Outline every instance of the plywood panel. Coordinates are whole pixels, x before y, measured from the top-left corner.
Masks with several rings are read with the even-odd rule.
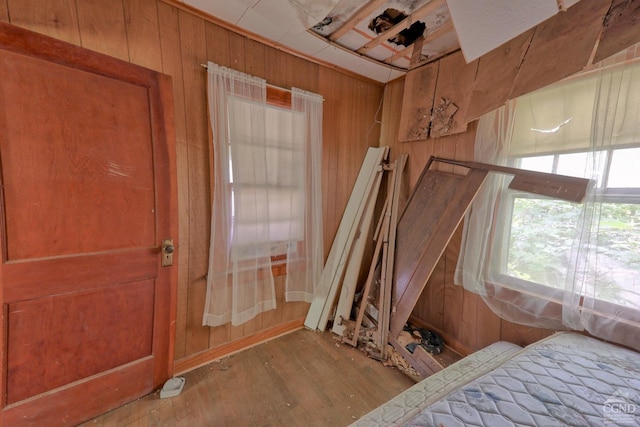
[[[7,0],[2,2],[0,8],[4,8],[2,15],[10,16],[10,23],[80,46],[80,36],[75,1],[73,0],[52,0],[45,2],[38,2],[19,0]],[[6,22],[9,22],[8,17]]]
[[[177,9],[161,2],[158,5],[158,26],[163,29],[160,35],[160,53],[162,60],[162,72],[172,76],[173,82],[173,93],[175,116],[176,146],[176,158],[178,197],[179,239],[178,262],[178,285],[176,323],[175,358],[179,359],[185,356],[186,352],[189,275],[189,258],[190,250],[189,227],[189,208],[188,154],[186,128],[185,106],[180,39],[180,33]]]
[[[42,61],[7,52],[2,55],[2,69],[13,79],[3,79],[0,88],[3,100],[22,99],[22,102],[4,102],[2,108],[4,114],[0,120],[5,133],[1,142],[3,172],[14,179],[6,182],[4,191],[6,207],[7,239],[7,254],[9,261],[111,250],[134,246],[146,247],[155,246],[155,202],[152,191],[154,184],[151,144],[137,144],[133,141],[151,141],[151,118],[149,114],[147,88],[57,64],[44,67]],[[40,143],[62,137],[66,142],[63,151],[60,145]],[[46,119],[37,124],[22,119],[33,114]],[[121,211],[129,212],[129,222],[121,222]],[[140,168],[141,159],[147,159],[147,167]],[[52,185],[60,190],[54,194],[49,192]],[[119,148],[124,144],[129,147],[125,152]],[[79,135],[74,129],[87,129]],[[30,164],[34,168],[23,168],[23,164]],[[96,213],[90,217],[85,214],[91,211]],[[32,198],[23,197],[26,191]]]
[[[254,76],[265,76],[265,45],[251,40],[246,40],[244,47],[244,51],[245,73]]]
[[[475,195],[487,172],[479,169],[470,169],[466,177],[451,175],[425,169],[398,224],[396,259],[396,266],[394,272],[395,285],[393,291],[393,298],[395,309],[391,321],[391,334],[397,337],[404,324],[409,317],[433,270],[469,204]]]
[[[532,41],[516,79],[509,98],[515,98],[560,80],[579,71],[588,64],[593,49],[600,33],[605,15],[609,9],[610,1],[594,0],[582,0],[570,8],[564,13],[560,13],[536,27]]]
[[[409,186],[412,190],[417,182],[428,160],[435,153],[435,140],[425,140],[403,143],[408,145],[409,157],[408,172]]]
[[[269,46],[265,46],[264,60],[265,72],[265,79],[272,84],[279,87],[286,88],[290,86],[288,83],[288,74],[282,70],[282,64],[286,64],[287,58],[287,54],[279,50]],[[314,78],[317,85],[317,74]]]
[[[467,126],[467,111],[471,99],[469,95],[472,91],[478,67],[478,60],[467,64],[461,52],[459,51],[439,60],[440,66],[438,72],[437,85],[435,89],[433,118],[429,135],[431,138],[455,134],[466,131]]]
[[[229,67],[230,61],[229,51],[230,47],[229,40],[230,32],[219,26],[209,23],[205,23],[206,37],[207,60],[219,65]]]
[[[7,23],[9,22],[8,7],[6,0],[4,1],[0,1],[0,22],[4,22]]]
[[[520,35],[498,48],[486,54],[479,59],[478,69],[466,117],[468,121],[476,120],[481,116],[501,106],[507,101],[517,75],[534,33],[533,29]]]
[[[78,24],[80,31],[80,37],[82,46],[91,50],[106,54],[124,60],[129,60],[129,54],[127,40],[124,10],[122,0],[116,0],[108,2],[97,0],[78,0],[77,5]]]
[[[603,29],[593,61],[595,63],[599,62],[619,52],[628,47],[640,42],[640,32],[637,27],[640,16],[640,3],[632,1],[620,0],[614,0],[604,22]]]
[[[408,72],[406,77],[400,122],[398,139],[401,141],[410,141],[423,140],[427,138],[429,134],[430,119],[435,97],[436,85],[438,74],[439,60],[422,67],[414,69]]]
[[[159,4],[148,0],[123,0],[129,58],[131,62],[157,71],[162,71],[162,58],[160,46],[159,22],[158,9]]]
[[[190,242],[187,331],[186,353],[191,354],[209,348],[209,328],[201,326],[206,290],[206,277],[208,266],[211,208],[211,191],[209,177],[209,145],[205,95],[206,87],[205,71],[200,64],[206,63],[205,24],[203,20],[180,10],[179,18],[183,79],[185,98],[189,194],[189,234]]]
[[[7,402],[12,403],[150,355],[153,319],[154,280],[149,280],[88,292],[70,293],[13,303],[8,305],[8,336],[11,343],[8,349],[7,364],[8,373]]]
[[[480,297],[476,296],[475,341],[464,342],[473,349],[471,350],[479,350],[501,339],[501,325],[502,321],[484,302]],[[465,290],[465,297],[469,292]]]
[[[339,134],[339,128],[330,126],[329,123],[337,122],[338,114],[337,108],[326,108],[335,104],[332,75],[334,74],[328,70],[322,69],[319,72],[319,82],[324,99],[323,108],[323,138],[322,157],[323,161],[322,180],[323,196],[322,200],[323,210],[323,238],[324,256],[325,260],[329,253],[333,239],[339,223],[336,213],[337,209],[337,198],[334,193],[337,185]]]
[[[386,84],[384,89],[382,107],[380,113],[380,146],[390,146],[390,161],[395,161],[400,154],[407,153],[405,150],[408,144],[403,144],[398,141],[398,130],[401,115],[402,95],[403,97],[405,79],[401,78]]]

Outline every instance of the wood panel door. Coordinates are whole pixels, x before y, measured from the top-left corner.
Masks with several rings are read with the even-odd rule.
[[[176,275],[177,265],[162,267],[162,239],[177,239],[175,168],[171,83],[168,76],[2,23],[0,27],[0,76],[1,258],[0,277],[3,309],[2,340],[2,420],[5,425],[73,425],[148,393],[162,384],[172,373]]]

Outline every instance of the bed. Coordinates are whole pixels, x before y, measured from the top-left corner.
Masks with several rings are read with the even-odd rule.
[[[389,426],[393,425],[449,427],[454,426],[492,426],[515,425],[538,426],[600,426],[611,425],[634,426],[640,425],[640,353],[629,350],[572,332],[561,332],[523,348],[507,342],[498,342],[463,359],[418,383],[355,422],[352,426]]]

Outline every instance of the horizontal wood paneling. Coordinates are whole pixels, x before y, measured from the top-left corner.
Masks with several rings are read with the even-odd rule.
[[[184,369],[186,360],[202,360],[193,355],[220,355],[216,348],[236,348],[235,340],[251,346],[251,336],[262,337],[261,332],[292,324],[306,315],[308,303],[284,303],[283,290],[284,278],[276,280],[278,307],[244,326],[231,329],[228,325],[215,328],[203,327],[201,323],[206,283],[211,212],[211,180],[208,120],[206,110],[206,71],[199,65],[210,61],[264,78],[270,83],[288,88],[293,86],[322,95],[324,99],[323,191],[324,245],[328,252],[367,147],[378,145],[380,128],[375,118],[383,96],[383,86],[365,78],[317,63],[245,36],[175,3],[159,0],[50,0],[46,2],[15,0],[0,0],[0,19],[25,28],[168,74],[172,78],[175,115],[179,233],[178,263],[178,298],[175,349],[176,363]]]

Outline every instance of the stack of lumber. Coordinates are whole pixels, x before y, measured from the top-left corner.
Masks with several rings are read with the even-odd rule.
[[[389,355],[388,343],[424,378],[442,369],[442,365],[420,345],[408,351],[399,338],[406,326],[410,316],[437,263],[489,172],[513,175],[509,188],[577,202],[583,201],[588,186],[592,184],[589,180],[473,162],[466,162],[430,157],[406,203],[401,203],[401,178],[407,158],[404,154],[391,164],[383,164],[389,152],[387,146],[379,149],[369,149],[343,217],[305,322],[306,328],[325,331],[329,318],[333,320],[332,331],[342,337],[343,342],[356,346],[363,343],[370,356],[385,361]],[[386,198],[374,232],[375,245],[366,280],[360,285],[358,279],[367,243],[366,238],[372,225],[376,201],[384,172],[388,173]],[[442,172],[434,164],[446,164],[455,166],[452,172]]]
[[[304,324],[307,329],[325,331],[329,318],[333,315],[334,307],[337,295],[344,283],[354,290],[366,245],[366,236],[372,222],[377,198],[384,170],[384,165],[388,156],[389,147],[376,148],[370,147],[367,152],[355,183],[322,273]]]

